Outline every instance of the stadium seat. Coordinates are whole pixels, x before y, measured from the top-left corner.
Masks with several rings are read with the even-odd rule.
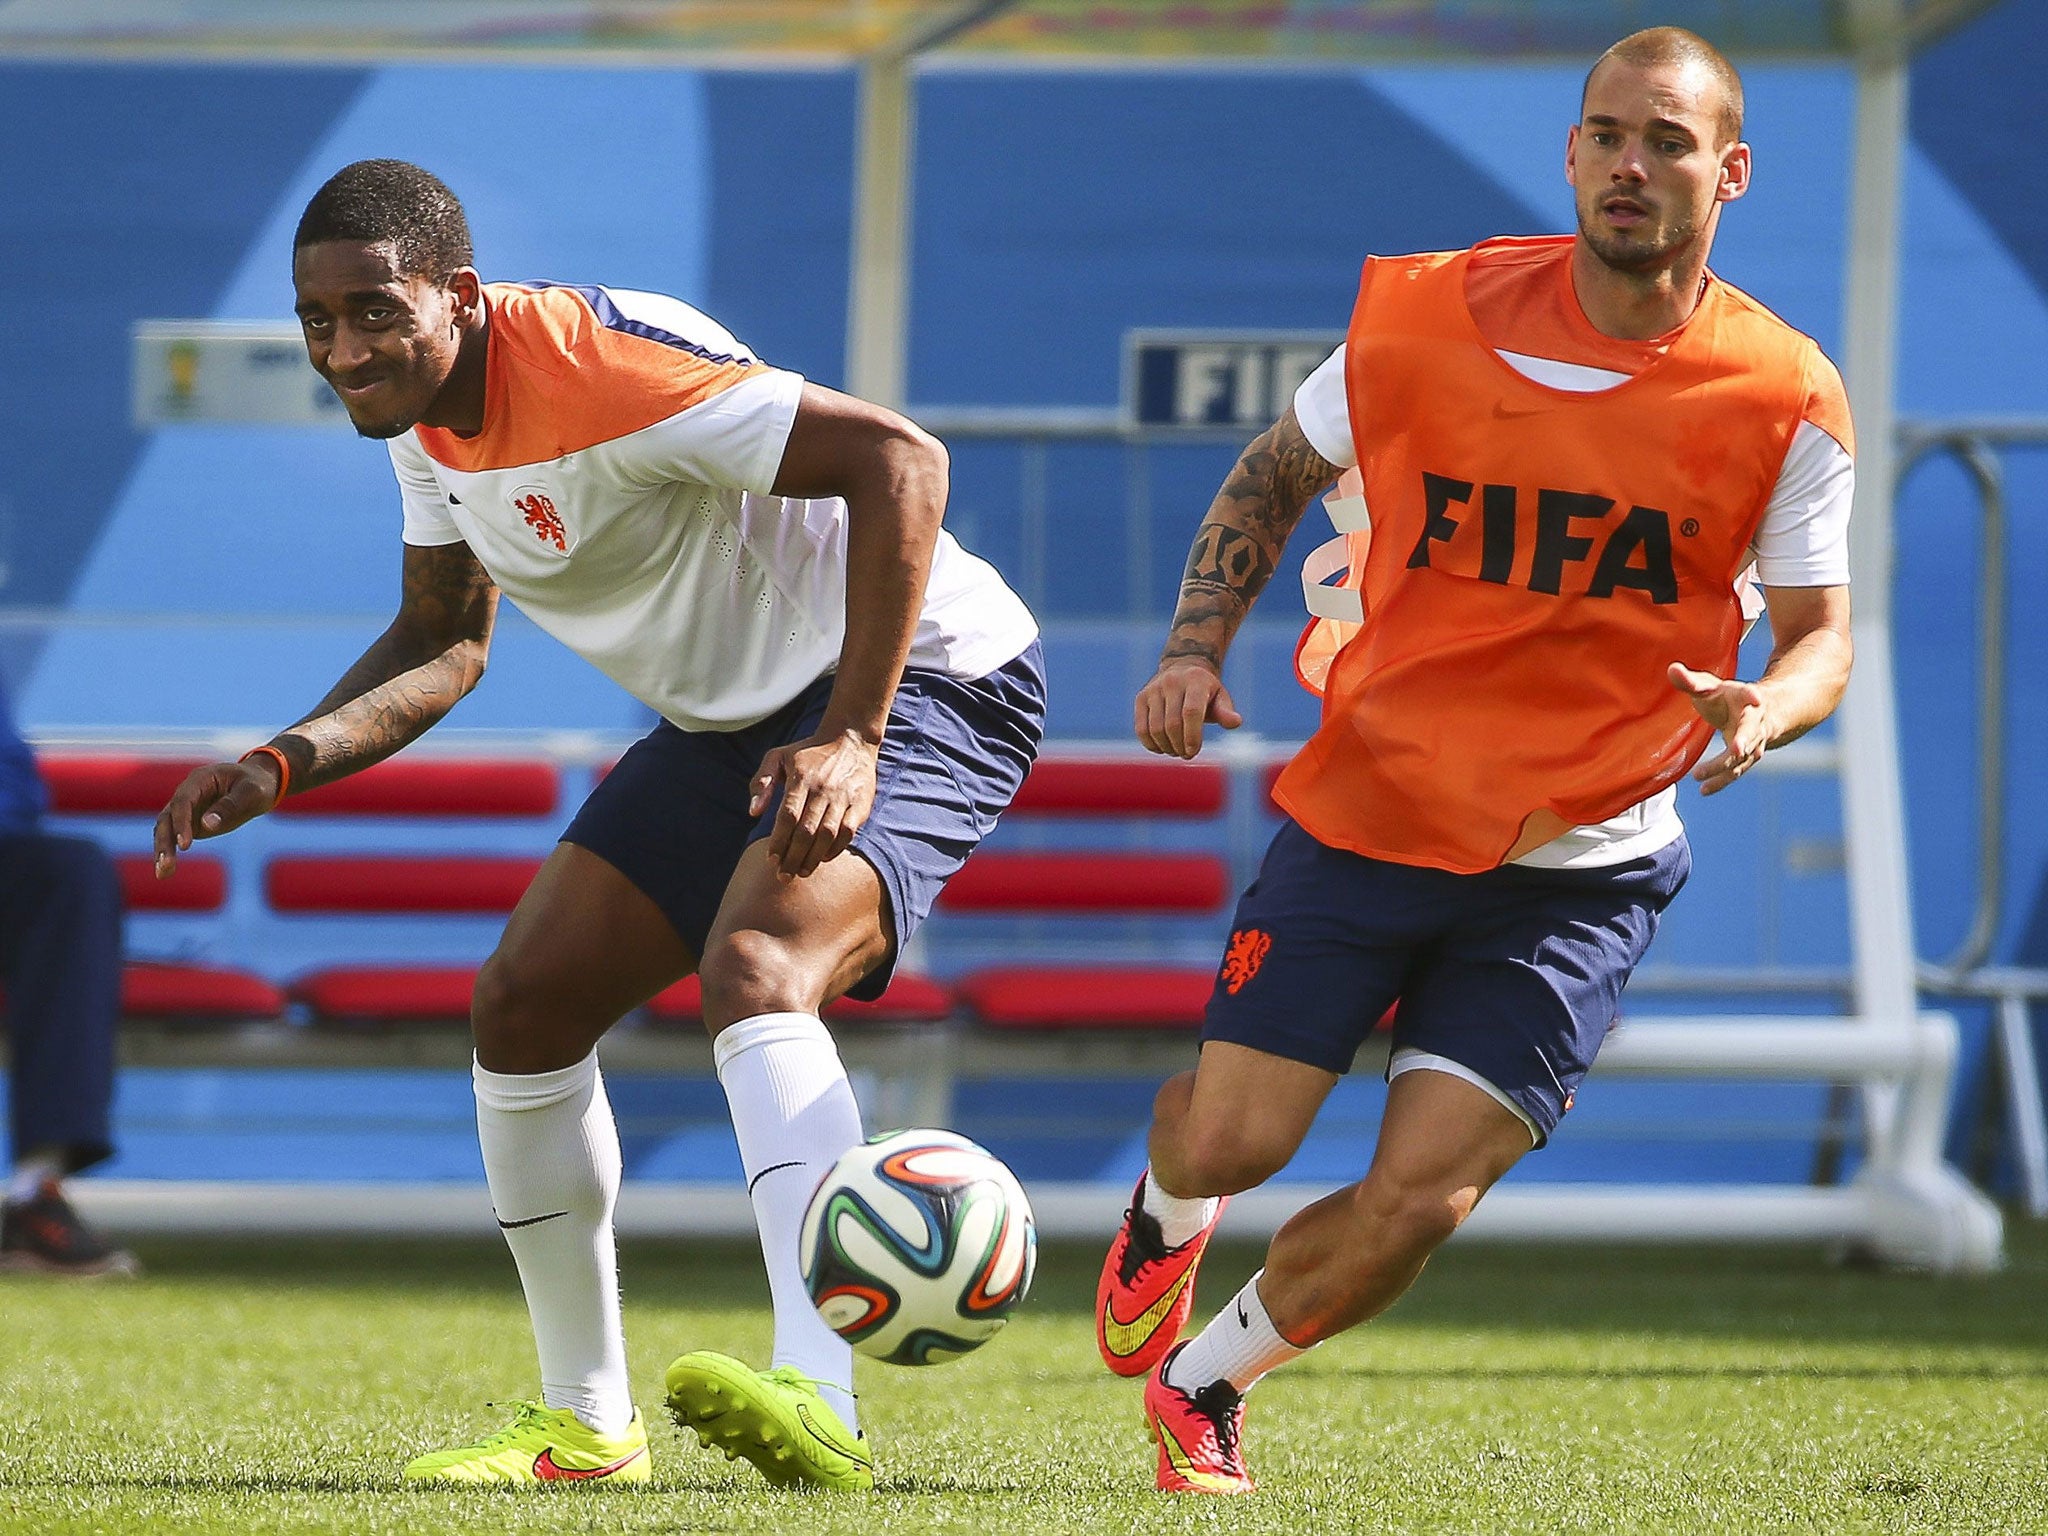
[[[419,856],[282,856],[272,859],[264,871],[266,898],[273,911],[300,914],[509,914],[541,866],[540,857],[423,855]]]
[[[1078,815],[1207,817],[1221,813],[1228,798],[1227,770],[1213,764],[1193,764],[1163,759],[1082,759],[1046,758],[1035,763],[1010,808],[1010,815],[1074,814]]]
[[[994,1029],[1197,1029],[1215,977],[1214,968],[1110,967],[1044,967],[990,967],[965,978],[959,985],[960,999],[975,1022]]]
[[[1133,915],[1207,912],[1219,907],[1228,892],[1227,864],[1220,856],[1192,853],[1064,852],[1008,852],[997,850],[977,853],[948,884],[937,903],[942,910],[958,912],[1116,913]]]
[[[51,753],[42,755],[38,763],[54,813],[70,815],[133,814],[155,817],[186,776],[208,759],[168,758],[129,754],[85,754]]]
[[[561,774],[553,764],[537,760],[464,758],[399,758],[286,800],[277,810],[283,816],[351,816],[511,818],[550,815],[560,799]]]
[[[280,1018],[288,1001],[283,991],[259,976],[237,970],[186,963],[134,960],[124,966],[120,989],[120,1009],[122,1018],[188,1022],[239,1021]],[[5,1008],[5,990],[0,988],[0,1010]]]
[[[266,979],[244,971],[182,963],[136,961],[125,966],[120,991],[123,1017],[161,1021],[242,1020],[277,1019],[284,1013],[288,1001],[284,992]]]
[[[290,996],[307,1007],[316,1025],[386,1024],[415,1021],[467,1023],[478,966],[352,966],[320,970],[295,979],[288,988]]]
[[[418,856],[280,856],[265,868],[266,896],[273,911],[296,915],[500,915],[511,912],[542,862],[532,857],[422,855]],[[461,1024],[468,1020],[477,966],[360,964],[325,968],[297,978],[289,994],[307,1007],[316,1025],[430,1021]]]
[[[947,887],[938,904],[945,913],[1061,917],[1197,917],[1219,911],[1230,894],[1228,862],[1217,853],[1126,850],[1011,851],[999,846],[977,853]],[[967,1016],[982,1027],[1001,1030],[1184,1030],[1197,1026],[1215,974],[1208,965],[1197,969],[1140,962],[1079,966],[1050,959],[1044,964],[1009,964],[977,970],[960,980],[958,994]],[[1228,809],[1229,772],[1221,766],[1136,757],[1081,759],[1050,757],[1036,763],[1005,820],[1076,817],[1213,820]]]
[[[867,1002],[844,997],[826,1006],[825,1017],[836,1023],[866,1022],[879,1023],[934,1023],[944,1021],[953,1011],[953,996],[945,986],[927,977],[901,972],[895,975],[881,998]],[[702,1015],[700,980],[694,974],[657,995],[647,1006],[649,1017],[663,1023],[699,1023]]]
[[[134,911],[210,912],[220,910],[225,902],[228,875],[222,860],[206,855],[187,853],[180,855],[173,875],[161,880],[156,877],[153,855],[120,855],[113,860],[127,909]]]

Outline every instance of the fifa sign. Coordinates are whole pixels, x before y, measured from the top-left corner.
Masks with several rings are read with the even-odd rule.
[[[1124,414],[1128,424],[1152,428],[1223,431],[1236,435],[1269,427],[1290,405],[1296,388],[1343,340],[1342,332],[1224,331],[1161,331],[1130,331],[1125,338]]]
[[[331,388],[309,367],[304,341],[296,324],[196,320],[144,320],[133,328],[131,407],[134,424],[141,430],[184,424],[246,424],[349,426],[347,415]]]

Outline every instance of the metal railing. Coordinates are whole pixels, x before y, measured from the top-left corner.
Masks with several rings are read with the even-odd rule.
[[[1997,967],[1988,963],[2003,921],[2007,839],[2006,739],[2008,542],[2009,524],[2003,451],[2015,447],[2048,447],[2048,419],[1968,419],[1902,423],[1896,486],[1901,492],[1910,473],[1938,455],[1951,457],[1966,471],[1979,500],[1981,556],[1977,707],[1978,875],[1971,924],[1959,946],[1945,959],[1919,964],[1921,990],[1934,995],[1985,1000],[1994,1008],[1994,1032],[2008,1122],[2027,1210],[2036,1217],[2048,1215],[2048,1120],[2030,1016],[2031,1004],[2048,1000],[2048,967]]]
[[[2007,856],[2006,710],[2009,513],[2004,455],[2013,448],[2048,447],[2048,418],[1908,420],[1900,424],[1895,486],[1899,502],[1911,474],[1934,458],[1952,457],[1967,474],[1979,500],[1982,567],[1977,643],[1977,884],[1967,933],[1950,955],[1918,965],[1919,987],[1932,996],[1980,1000],[1991,1004],[2006,1112],[2027,1209],[2035,1216],[2048,1215],[2048,1121],[2029,1009],[2048,1000],[2048,968],[1989,965],[2003,919]],[[1250,433],[1239,429],[1160,429],[1135,427],[1114,411],[930,410],[918,417],[941,436],[963,441],[1008,440],[1019,443],[1025,581],[1042,596],[1050,455],[1055,444],[1091,441],[1121,445],[1125,458],[1124,545],[1134,573],[1154,552],[1149,454],[1159,446],[1216,446],[1219,451],[1218,480]],[[1754,968],[1651,965],[1631,983],[1637,994],[1759,996],[1798,993],[1847,997],[1853,984],[1847,968],[1787,968],[1771,964]],[[1832,747],[1816,742],[1801,758],[1780,751],[1765,761],[1778,771],[1833,772]],[[1162,618],[1139,572],[1129,584],[1131,618]],[[1201,509],[1191,506],[1187,522],[1191,529]]]
[[[2007,861],[2006,702],[2009,509],[2005,455],[2014,448],[2048,447],[2048,419],[1909,420],[1900,427],[1897,487],[1927,463],[1949,457],[1966,473],[1979,501],[1983,568],[1977,635],[1977,882],[1967,933],[1950,954],[1919,964],[1918,981],[1927,995],[1983,1001],[1991,1007],[2006,1110],[2029,1211],[2048,1216],[2048,1114],[2044,1116],[2029,1008],[2048,999],[2048,968],[1989,964],[2003,920]],[[1015,580],[1027,598],[1043,603],[1054,577],[1052,530],[1056,455],[1061,448],[1102,444],[1121,453],[1114,499],[1121,509],[1121,528],[1096,523],[1095,561],[1120,559],[1125,571],[1122,622],[1156,625],[1166,617],[1157,568],[1178,565],[1178,549],[1159,548],[1165,532],[1154,524],[1162,453],[1194,447],[1214,463],[1207,485],[1218,484],[1250,432],[1237,428],[1160,429],[1135,427],[1113,409],[928,409],[914,412],[923,423],[955,445],[1008,443],[1017,451]],[[1782,966],[1769,946],[1755,967],[1707,967],[1654,963],[1639,974],[1632,987],[1640,995],[1847,996],[1852,980],[1845,968]],[[0,607],[0,637],[22,631],[221,622],[216,615],[106,615]],[[1765,759],[1774,774],[1831,773],[1839,766],[1832,742],[1809,740]],[[1271,757],[1280,744],[1241,737],[1218,744],[1239,768]],[[614,744],[565,737],[545,741],[554,754],[576,760]],[[1258,831],[1247,816],[1232,817],[1233,859],[1241,868],[1254,852],[1234,846]],[[280,614],[271,621],[287,627],[309,622]],[[1201,509],[1191,504],[1182,522],[1191,528]],[[334,625],[338,616],[320,616],[313,624]],[[1122,550],[1110,549],[1118,531]]]

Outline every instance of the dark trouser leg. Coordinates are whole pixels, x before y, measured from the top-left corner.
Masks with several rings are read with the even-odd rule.
[[[0,979],[4,979],[12,1062],[10,1088],[12,1156],[46,1152],[61,1155],[69,1172],[90,1166],[111,1155],[110,1115],[120,988],[122,907],[117,876],[107,855],[91,840],[33,833],[0,835]]]

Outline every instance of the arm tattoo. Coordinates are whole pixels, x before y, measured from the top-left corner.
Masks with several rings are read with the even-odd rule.
[[[1334,483],[1339,472],[1305,438],[1290,406],[1279,422],[1247,447],[1217,495],[1190,553],[1162,661],[1184,658],[1202,661],[1218,668],[1237,628],[1274,572],[1287,541],[1311,500]]]
[[[294,786],[308,788],[337,779],[392,755],[438,721],[475,686],[484,671],[498,598],[497,590],[465,543],[406,548],[401,603],[397,617],[312,711],[271,743],[291,760]]]

